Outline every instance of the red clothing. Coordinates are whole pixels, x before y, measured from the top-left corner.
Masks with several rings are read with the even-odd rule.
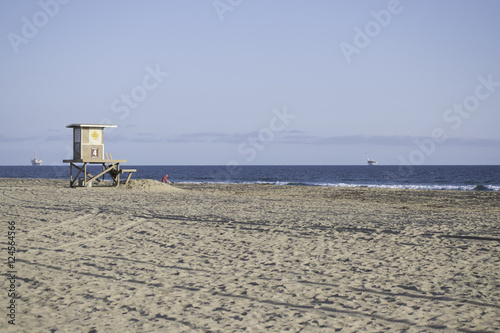
[[[168,180],[168,174],[165,174],[165,175],[162,180],[163,184],[164,183]]]

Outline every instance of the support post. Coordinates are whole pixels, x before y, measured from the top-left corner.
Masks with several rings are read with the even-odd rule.
[[[73,185],[73,176],[72,178],[73,172],[73,163],[70,163],[70,187],[74,186]]]
[[[88,185],[86,184],[87,178],[87,163],[84,163],[84,179],[83,186],[85,187]]]
[[[117,172],[118,170],[117,178],[117,182],[116,186],[118,187],[120,183],[120,167],[118,162],[117,164]]]

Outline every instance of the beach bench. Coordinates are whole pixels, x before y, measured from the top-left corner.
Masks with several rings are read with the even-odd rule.
[[[124,184],[127,184],[129,181],[131,177],[134,172],[138,172],[137,171],[136,169],[121,169],[120,171],[122,174],[127,172],[129,173],[126,179]]]

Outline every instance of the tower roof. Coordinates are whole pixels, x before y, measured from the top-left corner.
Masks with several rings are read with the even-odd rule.
[[[102,124],[71,124],[66,126],[68,128],[73,128],[77,127],[81,128],[85,127],[92,128],[105,128],[109,127],[116,128],[117,126],[118,125]]]

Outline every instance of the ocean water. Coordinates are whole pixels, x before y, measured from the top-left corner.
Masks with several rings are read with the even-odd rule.
[[[210,183],[236,183],[315,186],[348,187],[367,187],[390,188],[444,190],[485,191],[500,191],[500,166],[342,166],[240,166],[236,167],[216,166],[140,166],[126,165],[126,168],[133,168],[137,170],[132,179],[153,179],[160,180],[167,173],[171,182]],[[0,166],[0,178],[28,178],[69,179],[69,165],[67,166]],[[88,167],[89,172],[99,173],[100,166]]]

